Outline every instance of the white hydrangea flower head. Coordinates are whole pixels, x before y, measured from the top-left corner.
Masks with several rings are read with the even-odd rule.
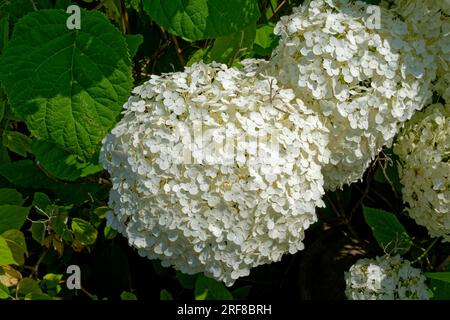
[[[279,44],[275,50],[264,72],[277,78],[283,87],[290,88],[316,113],[327,118],[326,124],[332,138],[330,163],[324,165],[325,188],[332,190],[361,179],[370,162],[384,145],[390,145],[400,125],[411,117],[415,111],[421,109],[431,98],[431,82],[435,79],[436,67],[435,58],[426,45],[426,41],[416,34],[410,34],[411,26],[385,8],[377,7],[380,12],[378,25],[370,16],[369,5],[360,1],[338,0],[312,0],[295,9],[292,14],[281,18],[275,29],[275,33],[281,36]]]
[[[435,84],[434,89],[437,93],[443,97],[446,102],[450,101],[450,3],[446,1],[445,3],[448,4],[442,10],[441,17],[441,32],[438,41],[436,42],[435,51],[438,58],[437,60],[438,64],[437,80]]]
[[[401,258],[399,255],[393,256],[384,255],[371,259],[364,258],[359,260],[345,273],[346,289],[346,295],[349,300],[429,300],[428,288],[425,283],[426,278],[419,269],[412,267],[410,262]]]
[[[416,114],[407,124],[398,136],[393,150],[400,157],[399,172],[401,181],[403,185],[403,200],[409,205],[408,214],[420,225],[425,226],[432,237],[444,237],[444,241],[450,241],[450,105],[435,104],[429,106],[423,111]]]
[[[390,9],[403,19],[408,22],[409,30],[409,34],[425,39],[428,48],[436,58],[438,68],[437,73],[437,80],[432,88],[447,101],[450,101],[450,0],[429,0],[425,1],[419,0],[394,0]]]
[[[319,117],[315,115],[288,89],[281,89],[274,78],[260,76],[255,73],[257,62],[248,61],[243,71],[218,64],[195,64],[181,72],[152,77],[148,82],[134,89],[134,94],[126,104],[123,118],[104,140],[100,160],[111,176],[113,186],[110,192],[108,223],[124,235],[141,256],[161,259],[163,266],[172,266],[185,273],[192,274],[202,272],[231,286],[237,278],[248,275],[252,267],[280,260],[283,254],[296,252],[303,249],[304,231],[317,220],[315,208],[325,205],[321,199],[324,193],[321,166],[329,157],[327,131]],[[278,145],[278,151],[274,152],[273,145]]]

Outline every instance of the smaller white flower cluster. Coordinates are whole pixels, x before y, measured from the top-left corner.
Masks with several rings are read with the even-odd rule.
[[[399,174],[403,185],[403,200],[409,204],[408,213],[418,224],[427,228],[432,237],[444,237],[445,241],[450,241],[450,105],[435,104],[427,107],[424,111],[416,113],[400,133],[394,146],[394,151],[400,158]]]
[[[429,300],[428,288],[425,283],[426,278],[419,269],[412,267],[410,262],[401,258],[399,255],[395,256],[389,256],[387,255],[370,259],[365,258],[359,260],[345,273],[346,289],[346,295],[349,300]]]
[[[450,0],[394,0],[390,10],[407,22],[408,28],[408,34],[418,39],[423,39],[427,47],[435,57],[437,67],[437,78],[433,86],[433,90],[435,91],[447,101],[450,101]]]
[[[332,190],[360,179],[371,161],[384,145],[389,145],[397,132],[400,125],[411,117],[415,111],[421,109],[431,98],[431,82],[435,79],[436,68],[435,57],[420,34],[414,33],[415,21],[409,20],[404,22],[393,13],[385,8],[380,8],[380,26],[371,26],[368,17],[368,5],[360,1],[338,0],[313,0],[295,9],[292,15],[282,17],[274,31],[282,37],[267,66],[266,72],[275,77],[285,86],[294,90],[297,96],[302,98],[310,108],[327,119],[326,124],[334,141],[330,146],[331,155],[330,162],[324,165],[323,171],[326,189]],[[439,30],[433,33],[439,35]]]
[[[181,72],[153,77],[135,90],[125,107],[124,117],[104,140],[100,161],[109,172],[113,183],[110,193],[108,223],[128,238],[130,245],[138,249],[139,254],[151,259],[159,258],[164,266],[172,266],[187,274],[202,272],[231,286],[237,278],[248,275],[251,267],[280,260],[284,253],[294,253],[303,248],[304,231],[317,220],[314,208],[324,206],[321,198],[324,193],[320,162],[327,162],[328,135],[319,117],[313,114],[291,90],[278,88],[276,79],[255,75],[255,62],[250,61],[243,71],[217,64],[195,64]],[[260,158],[261,153],[268,155]]]

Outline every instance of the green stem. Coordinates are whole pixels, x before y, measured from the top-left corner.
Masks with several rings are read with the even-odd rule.
[[[412,264],[416,263],[420,261],[426,256],[427,256],[428,253],[436,243],[439,239],[440,238],[435,238],[433,241],[423,253],[417,258],[412,262]]]

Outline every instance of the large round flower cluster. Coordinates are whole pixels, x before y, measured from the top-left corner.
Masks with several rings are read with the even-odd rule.
[[[407,124],[398,137],[393,150],[399,157],[401,161],[399,169],[400,178],[403,185],[403,200],[409,204],[408,213],[420,225],[425,226],[433,237],[443,236],[446,241],[450,241],[450,103],[445,106],[436,104],[427,107],[424,111],[417,113]]]
[[[331,156],[329,164],[324,164],[323,172],[326,188],[332,190],[360,179],[371,161],[384,145],[389,145],[397,132],[400,124],[409,119],[415,111],[421,109],[431,98],[431,82],[435,79],[436,68],[435,57],[420,34],[411,33],[413,21],[400,19],[393,13],[385,8],[372,8],[360,1],[338,0],[313,0],[309,3],[294,9],[293,15],[282,17],[274,31],[281,36],[280,43],[274,51],[265,71],[279,80],[282,85],[292,89],[314,112],[327,118],[326,124],[334,141],[330,146]]]
[[[326,150],[328,135],[319,117],[312,113],[291,91],[279,88],[275,79],[255,75],[255,63],[250,62],[243,71],[218,64],[195,64],[181,72],[152,77],[149,81],[134,90],[134,94],[126,104],[123,118],[104,141],[100,161],[109,172],[113,183],[109,204],[112,211],[107,214],[108,223],[128,238],[129,244],[137,248],[140,255],[150,258],[159,258],[164,266],[172,265],[181,271],[190,274],[200,272],[231,285],[239,277],[248,275],[251,267],[279,260],[284,253],[294,253],[303,248],[304,231],[316,220],[315,207],[324,205],[321,199],[324,192],[320,163],[327,162],[330,153]]]
[[[359,260],[345,273],[346,287],[346,295],[348,299],[353,300],[429,300],[428,288],[425,283],[425,277],[419,269],[413,268],[408,260],[403,260],[399,255],[391,257],[386,255],[372,259],[363,258]]]

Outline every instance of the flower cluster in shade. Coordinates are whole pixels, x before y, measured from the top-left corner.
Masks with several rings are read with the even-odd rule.
[[[447,101],[450,101],[450,0],[429,0],[425,1],[419,0],[391,0],[385,3],[390,5],[392,11],[396,13],[400,18],[408,22],[408,33],[416,37],[424,40],[427,47],[428,47],[435,59],[437,67],[437,77],[433,85],[433,90]]]
[[[411,2],[420,7],[419,1],[396,0],[391,9],[381,5],[380,26],[371,26],[368,22],[368,5],[360,1],[340,0],[312,0],[295,9],[291,16],[282,17],[274,30],[282,38],[269,61],[246,60],[241,70],[220,64],[197,63],[180,72],[155,76],[134,90],[125,107],[122,119],[103,142],[100,161],[110,174],[113,183],[109,201],[108,224],[123,234],[142,256],[160,259],[164,266],[170,266],[189,274],[200,272],[231,285],[240,277],[248,275],[252,267],[280,260],[283,254],[302,250],[306,229],[317,220],[315,208],[325,205],[321,199],[326,189],[332,190],[360,179],[372,160],[384,145],[390,145],[399,128],[418,110],[430,103],[433,91],[446,96],[449,80],[444,68],[450,68],[448,35],[449,23],[444,7],[427,7],[440,21],[439,27],[434,28],[428,18],[421,17],[424,27],[417,29]]]
[[[420,225],[425,226],[432,237],[444,237],[444,241],[450,241],[450,105],[435,104],[427,107],[424,111],[416,113],[412,119],[399,134],[394,145],[394,151],[400,158],[399,172],[401,181],[404,186],[402,191],[404,201],[409,205],[408,214]]]
[[[334,142],[330,146],[331,155],[330,162],[323,165],[323,171],[326,189],[332,190],[360,179],[370,163],[384,145],[390,145],[401,124],[408,120],[416,110],[420,110],[432,97],[431,84],[436,74],[435,57],[424,39],[413,31],[414,20],[399,19],[395,13],[384,8],[377,7],[379,21],[371,18],[372,11],[368,10],[368,5],[360,1],[338,0],[315,0],[294,9],[293,15],[282,17],[274,30],[281,37],[279,45],[274,51],[265,72],[277,78],[282,85],[292,89],[316,114],[324,116]]]
[[[285,252],[295,253],[303,248],[304,231],[316,220],[315,207],[324,205],[321,198],[324,193],[320,162],[326,161],[328,138],[327,132],[319,118],[313,113],[288,89],[279,89],[275,79],[257,76],[252,70],[252,63],[243,70],[228,68],[224,65],[198,63],[178,73],[152,77],[149,81],[134,90],[134,94],[126,104],[123,118],[104,142],[100,161],[109,172],[113,183],[109,203],[108,223],[128,238],[129,244],[137,248],[140,255],[153,259],[158,257],[164,266],[171,265],[185,273],[191,274],[200,272],[231,285],[237,278],[248,275],[251,267],[280,260]],[[257,138],[272,135],[278,144],[278,155],[274,155],[270,141]],[[201,126],[203,132],[198,140],[194,140],[195,130]],[[246,157],[232,151],[246,146]],[[268,153],[267,158],[257,156],[258,150]],[[226,137],[228,143],[218,148],[214,144],[223,142]],[[226,159],[233,153],[235,159]]]
[[[429,300],[428,288],[425,283],[425,278],[420,269],[412,267],[410,262],[401,258],[399,255],[395,256],[384,255],[371,259],[364,258],[359,260],[345,273],[346,289],[345,293],[349,300]]]

